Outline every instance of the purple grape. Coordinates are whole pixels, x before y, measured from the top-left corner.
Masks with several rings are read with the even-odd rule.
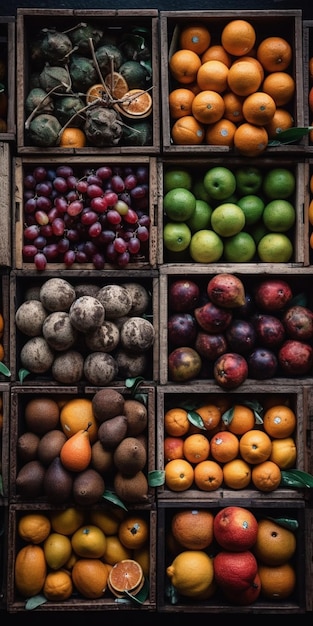
[[[56,176],[56,177],[53,181],[53,186],[56,191],[62,194],[66,193],[68,190],[68,186],[67,182],[65,178],[60,176]]]
[[[71,166],[65,164],[63,165],[59,165],[56,170],[56,176],[59,176],[64,178],[68,178],[69,176],[73,176],[73,170]]]
[[[47,172],[45,168],[41,166],[37,166],[33,171],[33,175],[36,181],[37,182],[44,181],[47,177]]]
[[[47,260],[45,256],[42,252],[38,252],[34,257],[34,263],[37,270],[41,271],[45,270],[47,264]]]
[[[139,239],[136,237],[132,237],[128,242],[128,250],[130,253],[131,254],[138,254],[138,253],[140,250],[141,245]]]
[[[74,250],[71,250],[71,249],[67,251],[64,254],[63,260],[65,265],[68,267],[72,266],[75,261],[76,257]]]
[[[39,228],[38,224],[28,225],[24,230],[24,237],[29,240],[33,241],[38,235],[40,231],[40,226]]]
[[[52,225],[52,230],[54,235],[57,236],[61,236],[64,234],[65,228],[64,220],[62,218],[58,217],[57,217],[53,220]]]
[[[27,244],[28,245],[24,245],[22,249],[23,256],[27,259],[33,259],[37,252],[38,251],[36,246],[35,245]]]

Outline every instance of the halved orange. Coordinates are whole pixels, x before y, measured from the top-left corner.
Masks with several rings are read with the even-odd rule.
[[[88,90],[86,94],[86,103],[89,104],[94,101],[103,99],[103,96],[107,93],[103,84],[99,83],[100,84],[95,84],[91,86]]]
[[[105,84],[108,88],[111,94],[114,99],[118,100],[124,97],[129,90],[128,84],[122,74],[114,71],[113,73],[109,73],[105,78]]]
[[[144,581],[143,571],[141,565],[136,561],[132,559],[124,559],[114,564],[109,574],[108,583],[109,589],[118,597],[126,591],[131,592],[134,596],[142,588]]]
[[[147,91],[140,89],[132,89],[127,92],[123,97],[123,101],[118,104],[119,108],[122,114],[127,117],[132,118],[143,118],[149,116],[151,112],[152,108],[152,100],[151,95]]]

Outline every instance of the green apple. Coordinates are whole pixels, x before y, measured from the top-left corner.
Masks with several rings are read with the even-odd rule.
[[[260,168],[253,166],[240,166],[235,172],[236,184],[236,188],[237,192],[241,195],[256,194],[261,188],[263,180],[263,174]]]
[[[236,179],[234,174],[229,168],[221,166],[216,166],[207,171],[204,175],[203,182],[205,188],[211,199],[219,201],[230,197],[234,192],[236,188]]]

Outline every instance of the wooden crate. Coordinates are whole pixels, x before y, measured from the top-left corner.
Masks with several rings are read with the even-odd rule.
[[[16,478],[19,471],[24,464],[18,454],[17,447],[18,438],[27,431],[25,416],[25,410],[27,403],[33,399],[44,398],[67,402],[73,399],[81,398],[92,399],[98,389],[91,386],[82,387],[78,386],[60,386],[56,387],[48,386],[22,386],[12,385],[11,390],[10,449],[10,473],[9,480],[10,504],[21,504],[31,500],[38,503],[47,503],[47,499],[43,494],[37,498],[28,499],[19,494],[16,487]],[[155,387],[140,384],[136,393],[142,394],[148,414],[148,422],[144,434],[147,440],[147,462],[144,471],[146,475],[155,468]],[[149,487],[147,502],[136,503],[132,506],[150,507],[154,502],[154,489]],[[129,399],[134,397],[127,387],[122,385],[112,387],[121,393],[124,397]],[[107,473],[104,477],[107,490],[113,490],[111,483],[112,477]],[[133,505],[125,503],[127,508]],[[57,428],[61,428],[61,423]]]
[[[309,61],[313,54],[313,20],[303,20],[303,76],[304,98],[304,123],[305,127],[312,126],[313,118],[313,113],[310,111],[308,99],[310,90],[313,85],[312,80],[310,80],[309,67]],[[306,150],[310,155],[313,151],[313,144],[308,135],[306,138]]]
[[[170,91],[178,85],[172,81],[169,71],[169,60],[178,47],[178,40],[180,29],[194,21],[199,21],[208,27],[212,37],[212,45],[220,42],[221,31],[227,23],[234,19],[238,19],[238,11],[194,11],[160,11],[161,67],[163,134],[163,152],[186,154],[193,152],[207,154],[211,152],[220,153],[227,156],[233,154],[234,150],[227,147],[203,144],[195,146],[173,144],[171,137],[171,130],[172,122],[169,112],[168,100]],[[290,111],[295,121],[294,126],[303,127],[303,80],[302,57],[302,10],[297,10],[271,11],[240,11],[240,18],[248,20],[254,26],[257,36],[257,44],[267,36],[282,36],[290,42],[293,50],[293,56],[291,72],[296,82],[296,93],[292,103]],[[303,152],[305,147],[305,141],[301,140],[295,144],[268,147],[265,152],[269,155],[277,153]]]
[[[1,81],[5,87],[5,92],[8,97],[8,105],[6,117],[5,119],[7,128],[5,132],[0,132],[0,141],[6,141],[13,142],[16,138],[16,92],[15,77],[16,59],[15,36],[15,17],[11,16],[0,16],[0,58],[6,63],[6,74],[3,81]]]
[[[12,195],[12,174],[11,147],[9,142],[0,141],[0,161],[1,173],[0,196],[0,267],[11,267],[12,262],[11,258],[12,248],[11,242],[12,222],[12,211],[11,207]]]
[[[2,406],[1,411],[3,424],[1,429],[0,436],[1,480],[2,478],[2,485],[0,497],[0,504],[8,504],[9,484],[9,471],[10,466],[9,461],[9,441],[10,419],[10,387],[9,383],[0,383],[0,395]]]
[[[0,505],[0,513],[1,527],[7,531],[1,533],[0,542],[0,591],[1,595],[0,602],[0,609],[3,613],[6,609],[7,578],[8,547],[7,537],[8,523],[8,504],[4,504],[3,501]]]
[[[198,183],[202,184],[203,178],[206,172],[215,167],[225,167],[234,173],[245,168],[256,168],[263,177],[271,170],[282,167],[290,170],[296,178],[296,187],[293,195],[288,199],[296,210],[296,219],[293,228],[285,234],[289,237],[293,247],[293,255],[288,263],[272,263],[271,267],[277,272],[285,272],[285,268],[299,266],[308,264],[308,252],[304,240],[304,230],[307,223],[304,217],[304,200],[307,183],[307,175],[304,161],[296,162],[291,157],[282,160],[278,163],[276,159],[269,158],[259,159],[249,159],[248,163],[239,158],[229,158],[226,163],[220,156],[211,161],[195,156],[192,160],[167,158],[158,161],[158,187],[159,191],[158,206],[158,262],[161,268],[166,267],[177,267],[183,265],[189,273],[191,267],[198,267],[199,264],[192,259],[189,253],[189,247],[181,252],[171,252],[164,247],[163,229],[168,220],[165,214],[163,206],[165,173],[172,170],[185,170],[191,175],[193,188],[196,199],[205,199],[197,187]],[[224,255],[215,264],[207,263],[206,266],[211,270],[212,265],[220,265],[231,270],[240,266],[248,268],[254,265],[258,268],[264,268],[265,273],[270,264],[261,262],[256,252],[255,256],[252,261],[241,263],[230,263],[226,261]],[[212,210],[225,200],[211,200],[207,193],[206,200]],[[253,227],[258,228],[262,223],[262,217],[254,226],[244,226],[242,230],[253,234]],[[261,189],[255,193],[264,198],[264,205],[271,201],[265,197]],[[234,201],[239,200],[238,193],[235,188]],[[224,243],[226,238],[220,237]],[[191,230],[191,235],[195,234]],[[210,225],[206,228],[211,229]]]
[[[129,153],[150,154],[158,152],[160,145],[159,90],[159,53],[158,30],[158,9],[136,10],[107,10],[45,9],[41,10],[33,9],[17,9],[17,83],[19,87],[19,97],[17,109],[17,149],[20,154],[31,153],[36,154],[41,153],[45,154],[62,152],[68,156],[75,154],[93,154],[100,153],[129,155]],[[117,145],[97,146],[87,145],[81,148],[61,148],[56,145],[45,147],[31,145],[29,137],[25,131],[26,114],[24,109],[26,99],[30,89],[32,72],[37,69],[31,59],[30,45],[36,39],[42,28],[48,28],[63,32],[77,26],[82,22],[93,25],[98,30],[103,30],[106,41],[116,41],[116,36],[121,40],[124,35],[136,30],[140,37],[143,33],[148,37],[151,54],[151,79],[147,85],[151,91],[152,99],[152,113],[149,117],[141,120],[149,123],[151,132],[147,145],[126,145],[124,138]],[[129,119],[123,118],[122,122],[128,125]],[[101,82],[97,75],[96,83]]]
[[[157,210],[156,165],[156,158],[145,156],[140,157],[136,156],[131,157],[131,164],[128,158],[106,157],[97,157],[71,158],[71,166],[75,176],[83,176],[87,169],[93,171],[103,165],[113,168],[132,166],[134,169],[142,167],[148,168],[149,179],[147,184],[148,188],[142,191],[147,195],[144,199],[147,205],[142,212],[148,216],[150,221],[149,230],[149,240],[142,245],[139,257],[133,255],[130,262],[124,270],[136,270],[141,269],[150,270],[156,267],[157,247],[157,237],[156,214]],[[41,158],[21,158],[17,157],[14,161],[15,165],[13,176],[15,180],[15,190],[16,216],[14,225],[13,264],[14,269],[21,269],[29,271],[36,269],[32,259],[25,259],[23,255],[23,246],[26,241],[24,237],[25,211],[24,213],[25,199],[23,180],[26,174],[33,172],[36,167],[44,164]],[[50,157],[44,161],[45,168],[55,170],[60,166],[68,164],[68,157]],[[63,270],[67,273],[68,269],[62,259],[57,258],[53,260],[49,259],[46,266],[46,270]],[[82,263],[75,262],[71,265],[70,270],[94,270],[96,266],[90,261]],[[104,270],[119,270],[118,265],[105,261]],[[79,225],[79,215],[74,218],[74,227]],[[105,252],[105,245],[99,244],[98,251]],[[72,241],[70,249],[76,249],[78,243]],[[59,235],[56,240],[62,239],[63,235]],[[50,237],[48,243],[54,240]]]
[[[213,273],[208,273],[207,267],[200,265],[194,267],[194,272],[188,272],[188,278],[198,284],[204,297],[206,286],[213,275],[221,273],[235,273],[243,283],[247,294],[251,294],[256,281],[260,282],[268,277],[282,279],[288,283],[292,289],[294,297],[301,295],[306,300],[308,308],[312,308],[311,291],[311,268],[306,268],[281,271],[277,274],[274,266],[269,273],[264,267],[256,265],[254,269],[247,270],[241,266],[234,272],[234,265],[231,270],[228,266],[215,267]],[[160,355],[160,384],[172,383],[169,377],[168,362],[164,355],[169,355],[170,346],[168,340],[168,292],[171,281],[178,280],[186,277],[186,266],[175,266],[175,270],[171,268],[162,267],[160,271],[160,301],[162,305],[160,309]],[[203,365],[208,368],[208,372],[203,374],[203,378],[199,380],[190,380],[189,384],[192,388],[198,382],[205,380],[207,384],[212,384],[213,389],[218,389],[217,385],[213,380],[213,375],[210,368],[212,363],[204,361]],[[279,385],[293,381],[292,377],[287,379],[278,369],[277,378],[266,381],[268,385]],[[312,372],[308,376],[304,376],[300,379],[302,385],[312,384]],[[248,390],[252,380],[248,378],[239,388],[243,391]]]
[[[49,601],[36,607],[36,612],[43,613],[58,611],[123,611],[131,612],[140,610],[146,613],[156,610],[156,565],[157,515],[155,509],[142,509],[138,508],[138,515],[142,515],[148,521],[150,533],[149,540],[150,555],[149,576],[146,580],[148,587],[148,596],[144,603],[140,604],[125,597],[121,600],[114,597],[107,588],[102,598],[96,599],[85,598],[74,589],[72,596],[68,600],[60,601]],[[26,600],[19,595],[15,587],[14,565],[17,551],[27,544],[18,537],[17,527],[19,519],[24,515],[30,513],[42,513],[49,516],[51,511],[67,508],[68,504],[63,507],[52,507],[31,503],[23,505],[11,505],[9,509],[8,556],[7,581],[7,612],[12,613],[18,613],[25,612]]]
[[[308,410],[308,389],[299,389],[298,383],[285,384],[284,389],[271,381],[267,383],[250,384],[249,388],[226,392],[220,389],[219,390],[208,384],[198,384],[190,386],[168,385],[164,387],[157,386],[157,469],[163,471],[165,466],[164,449],[164,415],[170,408],[193,406],[195,411],[201,406],[208,404],[221,403],[226,400],[232,406],[245,404],[251,402],[259,402],[262,407],[284,404],[287,402],[296,415],[297,419],[296,431],[294,436],[297,448],[296,469],[310,472],[310,443],[307,439],[310,430]],[[177,492],[170,490],[165,483],[157,489],[158,502],[171,501],[183,504],[187,500],[209,499],[215,502],[225,501],[237,497],[244,502],[259,501],[263,499],[270,499],[278,497],[285,501],[299,499],[305,500],[307,496],[304,490],[300,490],[280,487],[272,492],[266,493],[254,488],[252,483],[248,488],[235,490],[228,487],[223,482],[221,487],[211,492],[201,491],[194,483],[191,488],[181,492]],[[255,426],[262,430],[262,424]],[[210,454],[210,460],[215,460]]]
[[[157,574],[158,585],[157,590],[157,610],[161,613],[209,613],[220,614],[238,612],[246,614],[253,614],[257,613],[282,615],[299,614],[312,610],[312,567],[311,554],[307,552],[307,544],[305,537],[312,527],[312,511],[304,508],[303,503],[296,500],[282,503],[280,497],[272,501],[252,501],[245,503],[237,498],[212,502],[209,498],[201,499],[197,498],[197,502],[191,499],[183,504],[171,501],[158,505],[158,524],[160,541]],[[278,519],[282,517],[295,520],[299,524],[296,533],[296,550],[295,555],[291,562],[296,572],[296,587],[294,592],[290,597],[280,600],[271,600],[260,596],[256,601],[249,605],[241,606],[229,603],[218,589],[210,599],[199,601],[178,595],[176,603],[171,601],[168,589],[170,582],[165,570],[171,564],[176,555],[171,552],[171,545],[168,541],[171,520],[176,511],[191,508],[196,510],[205,509],[210,510],[215,517],[218,511],[227,506],[242,506],[250,510],[258,520],[268,517]],[[214,555],[221,550],[213,544],[206,551]]]
[[[3,346],[4,352],[4,356],[2,361],[6,369],[6,373],[0,372],[0,383],[10,381],[10,350],[11,346],[10,335],[10,324],[9,315],[10,311],[9,292],[9,284],[10,280],[8,270],[4,268],[0,273],[0,313],[2,314],[4,325],[3,330],[3,334],[0,340]]]
[[[82,284],[95,284],[101,287],[107,284],[121,284],[135,281],[143,285],[151,296],[149,307],[145,315],[153,324],[155,331],[155,340],[153,345],[146,353],[146,359],[145,380],[159,381],[159,372],[158,317],[159,313],[158,304],[159,298],[157,273],[148,274],[143,271],[133,271],[130,276],[127,272],[113,272],[109,271],[95,272],[86,271],[80,272],[69,270],[66,275],[69,283],[76,287]],[[15,313],[17,309],[25,300],[28,288],[39,288],[48,279],[54,277],[64,277],[64,272],[49,273],[26,273],[17,271],[10,274],[11,337],[15,338],[11,345],[10,364],[12,380],[19,382],[20,358],[20,350],[29,337],[23,334],[15,327]],[[36,381],[46,383],[55,383],[49,371],[43,376],[31,375],[24,379],[23,384]],[[82,341],[77,349],[84,354],[89,353],[85,351],[83,337],[81,336]],[[121,378],[116,383],[122,385]],[[82,380],[80,384],[87,383]]]

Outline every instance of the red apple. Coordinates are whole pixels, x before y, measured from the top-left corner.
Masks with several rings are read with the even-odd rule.
[[[207,285],[207,293],[211,301],[218,306],[228,308],[232,308],[241,306],[245,304],[245,289],[241,280],[236,275],[225,273],[214,275]]]
[[[284,326],[281,320],[277,317],[269,314],[264,314],[260,313],[253,316],[253,322],[255,329],[258,341],[260,345],[267,348],[274,349],[280,346],[283,342],[285,340],[286,334]]]
[[[260,595],[261,589],[261,580],[259,574],[257,573],[253,582],[248,588],[240,592],[229,589],[223,589],[223,592],[227,600],[233,604],[239,606],[247,606],[254,603],[258,599]]]
[[[258,530],[258,523],[256,518],[250,510],[240,506],[229,506],[222,509],[215,515],[213,524],[214,536],[216,540],[223,549],[238,552],[251,549],[256,541]]]
[[[280,311],[290,302],[293,296],[291,287],[285,280],[277,278],[269,278],[260,282],[255,288],[254,297],[256,305],[262,310],[268,312]]]
[[[254,350],[247,358],[249,374],[249,377],[259,380],[264,380],[272,378],[276,375],[278,367],[278,361],[277,357],[273,351],[267,348],[259,347]]]
[[[226,328],[225,334],[229,349],[234,352],[241,354],[248,354],[254,347],[256,339],[256,333],[253,325],[250,321],[246,320],[238,319],[233,319],[229,326]]]
[[[313,311],[304,306],[298,305],[294,305],[285,312],[282,318],[282,322],[286,330],[288,337],[292,339],[296,339],[302,341],[307,341],[313,338]]]
[[[189,313],[174,313],[168,317],[168,342],[174,347],[185,346],[189,346],[193,345],[196,337],[197,331],[197,325],[195,317]]]
[[[200,289],[196,282],[187,278],[185,279],[179,279],[170,284],[168,301],[169,307],[172,312],[192,312],[197,305],[198,307],[200,296]]]
[[[311,345],[307,343],[290,339],[284,342],[279,351],[278,356],[279,365],[285,374],[293,377],[302,376],[306,374],[312,373],[313,361],[313,349]]]
[[[253,585],[256,576],[258,571],[258,566],[256,558],[250,550],[238,552],[221,550],[214,558],[214,573],[217,584],[219,586],[223,589],[228,589],[240,593],[246,590]]]
[[[248,375],[248,363],[244,356],[233,352],[227,352],[220,356],[214,363],[214,379],[219,386],[224,389],[235,389],[245,382]]]
[[[174,349],[168,356],[168,371],[169,379],[175,382],[185,382],[197,378],[201,370],[202,362],[200,355],[193,348],[186,346],[182,346]]]
[[[232,313],[230,310],[217,306],[212,302],[208,302],[202,306],[195,308],[194,313],[197,322],[201,328],[203,330],[210,333],[220,333],[224,331],[230,323],[232,319]]]
[[[197,352],[204,358],[210,361],[215,361],[220,355],[224,354],[227,350],[227,343],[224,334],[212,333],[207,333],[200,330],[197,334],[194,346]]]

